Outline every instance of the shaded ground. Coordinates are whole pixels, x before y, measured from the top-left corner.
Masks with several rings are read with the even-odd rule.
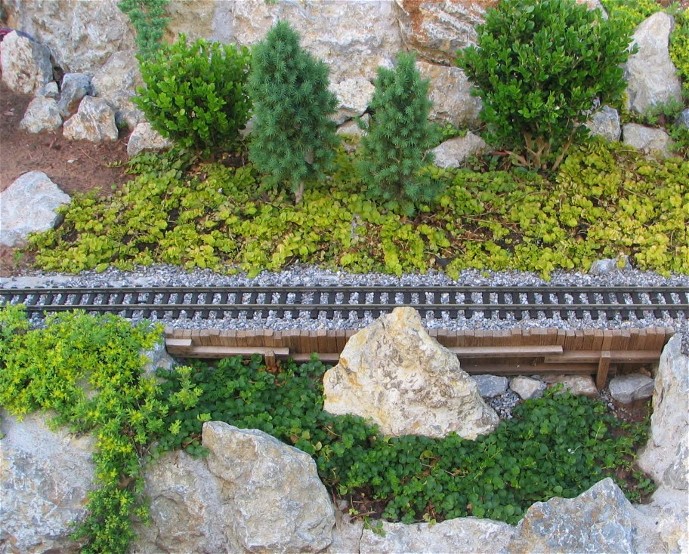
[[[105,195],[127,180],[123,164],[127,159],[126,148],[127,136],[122,134],[117,141],[97,144],[86,141],[72,141],[64,139],[62,132],[33,134],[19,129],[19,123],[31,99],[30,95],[15,94],[0,81],[0,191],[4,190],[25,172],[36,170],[42,171],[65,192],[71,195],[80,192],[95,190]],[[12,249],[0,245],[0,276],[7,276],[17,272],[26,266],[27,260],[17,260]]]

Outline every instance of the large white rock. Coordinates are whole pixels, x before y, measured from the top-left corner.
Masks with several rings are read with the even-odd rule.
[[[672,100],[682,102],[681,84],[669,54],[669,38],[673,25],[673,17],[660,10],[640,24],[633,36],[633,42],[637,44],[639,48],[638,52],[630,57],[625,66],[625,78],[627,82],[627,108],[638,113],[642,114],[655,105],[665,103]]]
[[[23,94],[33,94],[46,84],[52,80],[53,70],[49,50],[39,43],[14,31],[4,37],[0,51],[0,66],[2,73],[2,80],[12,91]]]
[[[7,3],[12,27],[25,31],[50,50],[58,66],[65,72],[78,72],[89,73],[103,65],[113,52],[134,49],[134,30],[127,17],[118,7],[116,0],[12,0]]]
[[[130,158],[143,151],[159,151],[171,147],[173,142],[161,135],[147,122],[142,122],[135,127],[129,138],[127,145],[127,153]]]
[[[681,352],[681,335],[674,335],[664,348],[655,377],[650,437],[638,460],[639,466],[653,477],[656,482],[667,487],[686,491],[689,487],[689,357]]]
[[[652,495],[650,502],[635,506],[634,522],[636,529],[637,540],[640,544],[636,552],[666,552],[672,554],[684,554],[689,551],[689,503],[687,499],[687,491],[668,488],[661,485]]]
[[[471,94],[472,85],[463,70],[457,67],[448,67],[429,63],[419,60],[416,65],[422,77],[430,80],[428,96],[432,103],[429,119],[439,122],[451,123],[457,127],[474,127],[478,124],[482,103],[480,98]]]
[[[491,520],[469,517],[449,520],[436,524],[420,523],[408,525],[397,523],[383,522],[381,532],[365,529],[362,534],[359,553],[363,554],[390,553],[420,554],[433,553],[472,554],[485,551],[488,544],[491,552],[503,552],[515,531],[514,527],[504,523]]]
[[[318,552],[331,544],[335,518],[334,509],[328,493],[319,479],[315,463],[307,454],[257,430],[241,430],[223,422],[206,422],[203,427],[203,443],[210,451],[207,461],[209,470],[222,481],[222,495],[227,517],[226,524],[242,548],[250,552]]]
[[[334,414],[355,414],[373,421],[384,434],[395,436],[414,434],[442,437],[453,431],[465,438],[473,440],[479,435],[491,432],[498,425],[498,416],[481,398],[476,384],[470,376],[461,369],[457,357],[428,335],[423,326],[419,314],[413,308],[401,307],[381,317],[368,327],[351,337],[341,354],[338,365],[327,371],[324,376],[324,410]]]
[[[243,0],[235,3],[232,22],[233,40],[240,44],[249,45],[262,40],[271,26],[279,20],[287,20],[300,33],[302,46],[330,66],[330,82],[337,83],[349,78],[362,77],[373,81],[379,66],[391,67],[395,57],[402,47],[393,0],[372,1],[368,0],[330,1],[314,0],[287,0],[276,2],[266,2],[262,0]]]
[[[73,522],[85,515],[86,494],[93,486],[94,470],[91,458],[95,442],[90,435],[76,437],[61,429],[54,432],[48,428],[45,417],[36,415],[28,416],[21,422],[3,412],[1,416],[0,449],[0,552],[29,554],[51,552],[70,553],[79,551],[78,546],[70,538]]]
[[[116,122],[118,126],[134,129],[139,122],[143,120],[143,112],[135,106],[132,100],[137,88],[144,85],[139,69],[139,65],[134,50],[116,52],[110,56],[106,63],[95,71],[92,81],[93,95],[105,99],[115,110]]]
[[[65,138],[72,140],[87,140],[92,142],[113,141],[118,139],[119,134],[115,118],[115,111],[105,99],[86,96],[81,101],[77,113],[66,121],[63,126],[63,134]]]
[[[0,193],[0,244],[12,247],[24,244],[26,237],[33,232],[45,231],[54,227],[59,220],[56,209],[60,206],[69,202],[71,198],[66,194],[41,171],[32,171],[22,175],[5,190]]]
[[[55,131],[59,129],[62,125],[62,119],[57,101],[52,98],[41,96],[36,96],[29,104],[19,125],[20,128],[32,133],[37,133]]]
[[[554,498],[546,502],[537,502],[528,509],[524,517],[519,523],[515,535],[506,548],[510,554],[524,554],[534,552],[552,553],[587,552],[613,552],[617,553],[634,552],[634,529],[632,525],[634,508],[611,478],[607,478],[592,487],[574,499]]]

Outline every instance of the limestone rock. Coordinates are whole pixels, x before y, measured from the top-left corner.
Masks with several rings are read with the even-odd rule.
[[[159,151],[171,147],[173,143],[154,130],[149,122],[142,122],[135,127],[129,138],[127,145],[127,153],[130,158],[143,151]]]
[[[653,493],[649,503],[635,506],[634,522],[636,529],[636,541],[640,543],[635,552],[665,552],[673,554],[685,553],[689,551],[689,505],[686,491],[673,489],[662,486]]]
[[[27,32],[51,51],[57,65],[66,72],[79,72],[88,73],[103,65],[113,52],[134,49],[134,30],[130,25],[128,17],[117,7],[117,2],[113,0],[103,1],[68,0],[13,0],[9,15],[14,18],[13,26]]]
[[[481,98],[471,95],[472,85],[463,70],[457,67],[449,67],[432,64],[419,60],[416,65],[422,77],[430,80],[429,98],[433,103],[429,116],[432,121],[451,123],[457,127],[475,127],[479,122],[479,115],[482,105]]]
[[[575,395],[582,395],[597,398],[599,394],[593,379],[590,375],[545,375],[544,380],[548,385],[562,384],[564,389]]]
[[[223,495],[222,481],[210,472],[205,460],[193,457],[182,451],[175,451],[164,455],[148,467],[145,474],[145,491],[150,501],[151,524],[136,526],[137,538],[132,546],[132,552],[143,554],[157,553],[226,552],[238,552],[242,549],[228,530],[229,513]]]
[[[419,554],[434,553],[472,554],[486,550],[489,544],[491,552],[503,552],[513,535],[516,528],[505,523],[484,519],[469,517],[449,520],[436,524],[420,523],[408,525],[383,522],[382,527],[383,533],[378,534],[369,529],[365,529],[361,538],[360,554],[371,554],[384,552],[391,553]]]
[[[619,376],[613,377],[609,384],[609,390],[611,395],[614,400],[623,404],[630,404],[637,400],[645,400],[652,397],[654,388],[654,380],[646,375],[640,374],[628,374]]]
[[[461,370],[457,357],[430,337],[423,327],[419,314],[412,308],[400,307],[381,317],[368,327],[350,338],[341,354],[339,364],[324,374],[324,410],[334,414],[356,414],[373,421],[384,434],[395,436],[413,434],[442,437],[453,431],[465,438],[474,440],[478,435],[491,432],[498,423],[498,416],[481,398],[476,384],[467,373]]]
[[[60,218],[55,212],[58,207],[69,202],[71,198],[66,194],[41,171],[32,171],[22,175],[5,190],[0,193],[0,220],[2,224],[0,231],[0,244],[12,247],[22,245],[29,234],[33,232],[44,231],[53,228]]]
[[[630,123],[623,126],[623,143],[638,149],[647,154],[669,157],[671,156],[670,147],[672,142],[670,137],[664,130],[656,128],[652,128],[637,124]]]
[[[681,126],[687,128],[689,128],[689,108],[684,110],[683,110],[677,118],[675,122],[676,125]]]
[[[541,396],[546,387],[545,383],[543,381],[523,376],[518,376],[511,379],[510,384],[510,389],[518,395],[524,400],[539,397]]]
[[[4,37],[0,51],[0,67],[2,71],[2,80],[12,91],[23,94],[33,94],[46,84],[53,80],[53,70],[50,58],[50,51],[44,46],[26,36],[21,35],[14,31]]]
[[[506,392],[508,384],[508,378],[501,376],[489,375],[478,375],[472,376],[478,387],[480,395],[485,398],[492,398],[500,395]]]
[[[138,62],[135,57],[135,51],[123,51],[112,54],[105,64],[95,72],[92,81],[94,95],[104,99],[115,109],[116,122],[118,126],[134,129],[139,122],[143,120],[143,113],[134,104],[132,100],[137,88],[144,84],[140,74]]]
[[[336,84],[330,86],[330,90],[335,94],[338,100],[339,104],[337,111],[334,117],[335,122],[339,125],[350,119],[360,116],[366,111],[375,90],[375,88],[368,79],[358,78],[353,79],[346,79]]]
[[[518,525],[514,536],[506,548],[512,554],[536,552],[633,552],[634,530],[632,524],[633,507],[610,477],[601,481],[574,499],[554,498],[546,502],[537,502],[530,507]]]
[[[621,136],[621,126],[618,111],[608,106],[603,106],[600,110],[595,113],[586,125],[589,129],[590,133],[595,136],[599,136],[611,142],[619,141]]]
[[[170,18],[166,30],[166,42],[174,42],[180,33],[186,35],[191,42],[200,38],[227,43],[232,41],[231,33],[232,29],[233,2],[213,0],[195,0],[191,2],[187,0],[171,0],[167,7],[167,12]]]
[[[328,493],[318,477],[315,462],[306,453],[289,446],[258,430],[241,430],[222,422],[206,422],[203,427],[203,443],[210,451],[207,461],[210,471],[221,480],[226,512],[230,518],[227,522],[234,536],[243,549],[254,552],[318,552],[332,543],[332,530],[335,523],[334,510]]]
[[[57,83],[54,81],[50,81],[44,85],[36,92],[36,96],[42,96],[47,98],[58,99],[59,95],[59,89]]]
[[[41,96],[37,96],[30,102],[22,119],[20,122],[19,127],[31,133],[39,133],[47,131],[57,131],[62,125],[62,119],[59,109],[58,104],[55,99]]]
[[[336,523],[333,532],[333,541],[329,547],[324,551],[324,554],[360,553],[360,544],[363,531],[364,523],[361,519],[353,519],[346,513],[338,509],[336,512]],[[346,509],[346,502],[343,508]]]
[[[689,436],[689,357],[681,352],[681,335],[674,335],[664,348],[655,378],[650,436],[649,440],[638,460],[639,466],[653,477],[656,482],[672,488],[686,490],[689,486],[689,450],[688,446]]]
[[[673,17],[666,13],[661,11],[652,15],[640,24],[633,36],[633,41],[638,45],[639,49],[637,53],[629,57],[625,67],[625,78],[627,82],[627,108],[643,115],[652,106],[674,100],[681,102],[681,85],[675,68],[669,55],[669,38],[673,25]]]
[[[374,2],[365,1],[325,2],[318,0],[291,0],[271,3],[260,0],[243,0],[234,4],[232,25],[234,42],[245,45],[250,45],[262,40],[271,26],[279,20],[286,20],[300,33],[302,46],[330,66],[330,82],[337,83],[349,78],[361,77],[373,81],[379,66],[391,67],[396,54],[403,49],[399,33],[394,4],[389,0]]]
[[[430,61],[453,66],[456,55],[456,51],[476,43],[477,37],[475,27],[484,21],[486,8],[497,5],[497,0],[449,0],[441,2],[430,0],[395,0],[398,8],[397,13],[402,40],[407,47],[416,51],[422,56]]]
[[[63,134],[67,139],[74,140],[87,140],[93,142],[101,142],[107,140],[113,141],[118,139],[119,132],[115,122],[115,111],[104,99],[87,96],[80,103],[78,112],[64,123],[63,130]]]
[[[470,156],[479,154],[485,151],[487,146],[484,140],[480,137],[468,131],[464,137],[458,137],[445,141],[432,150],[435,165],[444,168],[456,168],[461,166]]]
[[[72,523],[85,515],[86,495],[92,486],[94,470],[91,459],[95,441],[89,436],[76,437],[61,429],[55,432],[47,428],[45,417],[37,415],[28,416],[21,422],[3,412],[1,419],[3,437],[1,441],[0,472],[0,552],[28,554],[50,552],[70,553],[79,551],[79,546],[71,540]]]
[[[356,121],[348,121],[337,128],[337,135],[344,135],[354,137],[361,137],[366,133],[359,125]],[[367,123],[369,118],[366,117],[361,119],[365,121]],[[347,145],[345,145],[345,149],[347,149]]]
[[[93,89],[89,75],[82,73],[68,73],[63,76],[61,90],[58,105],[61,115],[66,118],[70,116],[76,112],[80,102],[85,95],[92,95]]]

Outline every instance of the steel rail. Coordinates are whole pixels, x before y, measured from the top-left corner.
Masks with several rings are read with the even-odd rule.
[[[425,316],[431,313],[438,317],[470,318],[478,314],[490,317],[522,319],[542,315],[546,317],[583,318],[587,314],[593,319],[664,317],[689,319],[689,287],[662,286],[658,287],[630,286],[611,287],[547,285],[517,287],[513,286],[323,286],[276,286],[254,287],[243,286],[86,288],[82,287],[18,288],[0,288],[0,303],[24,304],[31,315],[78,309],[90,312],[111,312],[130,317],[162,317],[179,318],[183,314],[197,318],[237,318],[242,312],[247,319],[257,313],[279,318],[289,317],[334,318],[337,314],[346,319],[353,313],[360,317],[385,313],[399,306],[413,306]]]

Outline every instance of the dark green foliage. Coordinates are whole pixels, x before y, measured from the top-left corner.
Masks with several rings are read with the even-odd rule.
[[[258,428],[314,456],[322,480],[337,496],[375,502],[384,509],[383,518],[397,521],[439,520],[470,515],[516,523],[530,504],[555,496],[574,497],[606,476],[613,476],[619,467],[631,472],[635,449],[646,440],[644,425],[623,424],[612,417],[602,403],[551,389],[543,398],[526,402],[515,410],[515,419],[502,422],[494,433],[469,442],[453,434],[441,440],[413,435],[387,439],[358,416],[333,416],[322,411],[322,376],[327,368],[316,360],[300,366],[289,360],[278,373],[268,372],[257,356],[248,362],[236,357],[222,360],[215,367],[197,363],[192,373],[158,372],[164,380],[161,390],[162,399],[193,391],[198,401],[168,417],[172,431],[161,440],[165,448],[185,446],[200,454],[200,436],[203,420],[221,420],[242,428]],[[634,501],[651,487],[649,479],[636,472],[629,481],[618,483]]]
[[[168,0],[120,0],[117,7],[129,17],[130,21],[136,32],[136,43],[139,54],[143,59],[147,59],[159,49],[169,17],[167,13]]]
[[[249,80],[250,95],[254,103],[255,120],[250,142],[250,158],[261,172],[265,173],[274,185],[287,184],[295,194],[297,203],[301,201],[306,181],[321,178],[333,167],[334,149],[337,143],[336,125],[329,117],[336,110],[337,100],[333,93],[328,90],[328,68],[299,45],[299,36],[287,22],[278,22],[268,33],[263,41],[254,46],[252,71]]]
[[[144,113],[153,127],[164,136],[174,140],[180,147],[206,153],[223,151],[235,148],[240,140],[240,130],[244,129],[250,115],[251,103],[246,90],[251,55],[247,48],[199,40],[188,44],[185,36],[181,35],[176,43],[162,47],[153,55],[146,59],[141,58],[141,73],[146,86],[138,89],[134,102]]]
[[[540,169],[545,167],[556,168],[572,143],[586,133],[583,125],[597,99],[603,104],[618,104],[625,87],[622,65],[629,56],[630,33],[621,22],[603,19],[599,10],[588,10],[585,4],[576,4],[574,0],[505,0],[488,12],[485,23],[478,27],[478,46],[470,47],[459,53],[458,62],[475,85],[483,103],[481,116],[487,127],[487,138],[494,146],[509,149],[518,164]]]
[[[419,173],[423,166],[432,163],[433,158],[429,150],[438,142],[438,129],[427,120],[432,104],[428,97],[428,80],[423,80],[415,66],[414,54],[400,53],[395,69],[379,68],[373,97],[369,106],[373,113],[369,124],[365,127],[368,133],[362,138],[359,170],[371,196],[388,201],[406,201],[412,204],[433,201],[441,191],[441,182],[431,179],[430,175]]]

